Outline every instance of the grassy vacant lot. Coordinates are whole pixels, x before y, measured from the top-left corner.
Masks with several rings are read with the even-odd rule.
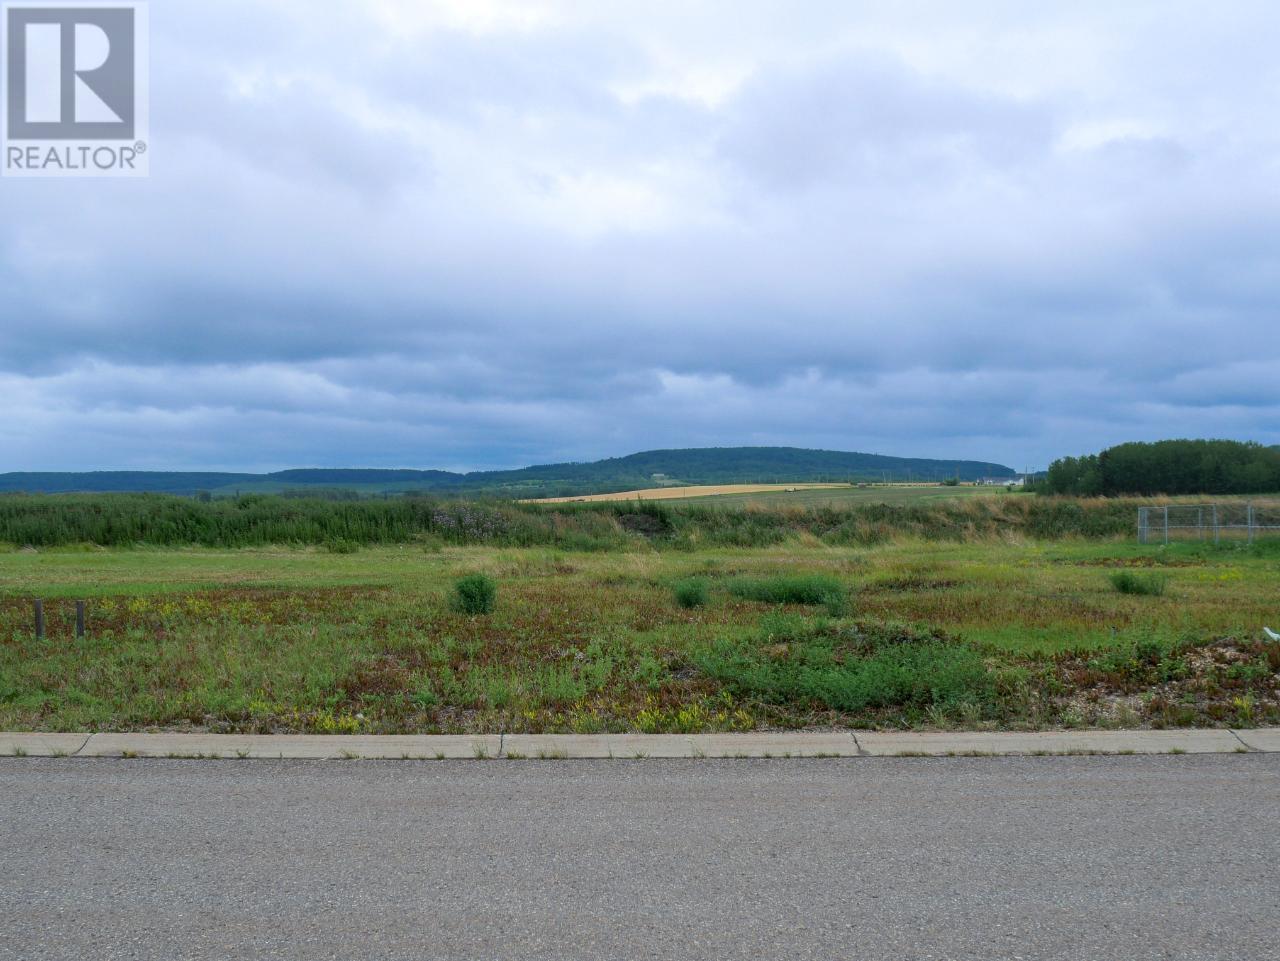
[[[1036,543],[1014,537],[965,543],[904,539],[869,547],[831,546],[801,535],[784,545],[756,548],[558,552],[544,548],[377,546],[340,554],[318,549],[43,549],[0,552],[0,730],[191,729],[252,732],[687,731],[840,726],[929,727],[1175,726],[1280,723],[1280,646],[1261,641],[1263,624],[1280,629],[1280,544],[1147,547],[1112,540]],[[465,615],[450,602],[455,578],[477,572],[493,577],[499,593],[492,614]],[[45,597],[50,626],[43,642],[31,635],[30,597]],[[89,598],[89,636],[74,639],[72,598]]]

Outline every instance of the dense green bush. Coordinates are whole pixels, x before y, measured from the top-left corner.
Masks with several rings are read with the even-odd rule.
[[[1167,586],[1167,577],[1160,573],[1141,574],[1130,571],[1118,571],[1110,574],[1110,580],[1115,590],[1122,594],[1133,595],[1160,596],[1164,594]]]
[[[707,582],[701,578],[688,578],[678,582],[674,587],[674,597],[677,604],[681,607],[690,609],[704,606],[708,602],[709,594]]]
[[[455,582],[453,603],[456,610],[471,615],[480,615],[492,613],[496,604],[497,592],[496,582],[485,574],[473,574],[460,578]]]

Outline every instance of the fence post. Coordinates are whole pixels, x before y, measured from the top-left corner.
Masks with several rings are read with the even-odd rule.
[[[1251,502],[1247,506],[1248,544],[1254,544],[1254,508]]]
[[[33,603],[34,613],[34,622],[35,636],[37,640],[43,639],[45,634],[45,619],[43,601],[40,599],[35,599]]]
[[[1145,544],[1148,542],[1149,528],[1149,508],[1141,506],[1138,510],[1138,539],[1140,544]]]
[[[1203,517],[1203,506],[1197,508],[1197,524],[1198,538],[1201,542],[1204,540]]]
[[[83,600],[76,600],[76,622],[75,629],[77,638],[83,638],[85,635],[85,616],[86,602]]]
[[[1215,545],[1219,543],[1220,532],[1219,525],[1218,507],[1215,503],[1212,508],[1212,517],[1214,533],[1214,541]]]
[[[1166,504],[1164,508],[1164,543],[1166,546],[1169,542],[1169,508]]]

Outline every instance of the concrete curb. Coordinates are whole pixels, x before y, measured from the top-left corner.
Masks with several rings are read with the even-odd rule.
[[[345,736],[285,735],[0,733],[0,756],[63,757],[431,760],[436,759],[768,758],[793,757],[1008,756],[1054,754],[1280,753],[1280,728],[1245,730],[1174,730],[1011,732],[801,732],[677,735],[608,734],[604,735],[353,735]]]

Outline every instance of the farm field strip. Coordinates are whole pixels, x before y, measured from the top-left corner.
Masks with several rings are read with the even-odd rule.
[[[936,485],[881,485],[869,487],[852,487],[847,486],[801,489],[793,492],[781,491],[769,491],[719,494],[709,498],[675,500],[673,504],[698,503],[708,506],[732,508],[827,507],[844,507],[863,504],[920,505],[950,500],[1010,496],[1000,488],[967,486],[951,487]]]
[[[842,484],[732,484],[728,485],[704,485],[652,488],[610,493],[524,500],[522,503],[539,504],[591,503],[632,501],[681,500],[719,496],[795,491],[824,490],[849,486]]]

